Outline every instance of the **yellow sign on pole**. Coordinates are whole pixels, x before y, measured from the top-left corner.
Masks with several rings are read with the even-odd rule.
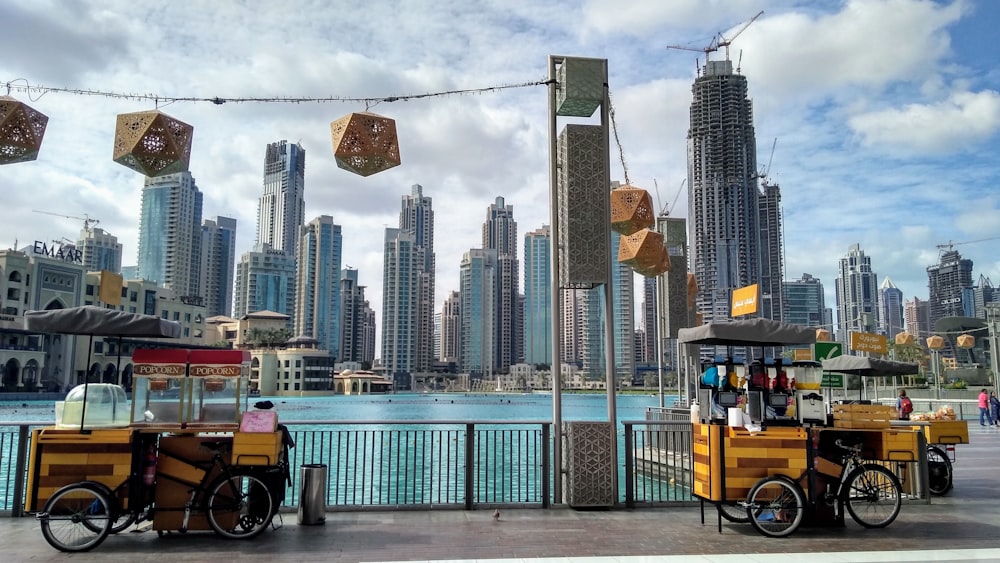
[[[758,284],[747,286],[734,290],[732,295],[731,316],[734,317],[755,313],[757,312],[758,294]]]
[[[882,354],[886,354],[887,350],[886,336],[872,333],[856,332],[851,332],[849,344],[852,350],[866,352]]]
[[[798,349],[793,349],[793,361],[808,361],[813,360],[813,351],[808,348],[802,348]]]
[[[99,299],[105,304],[117,306],[121,304],[121,296],[123,284],[123,276],[107,270],[101,270],[99,282]]]

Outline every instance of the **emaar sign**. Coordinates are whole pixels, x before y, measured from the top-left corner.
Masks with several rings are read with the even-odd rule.
[[[50,247],[43,242],[35,240],[33,248],[33,254],[70,262],[79,263],[83,263],[82,251],[70,244],[56,246],[54,245]]]

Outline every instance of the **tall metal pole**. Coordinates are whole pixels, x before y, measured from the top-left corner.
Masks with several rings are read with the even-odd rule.
[[[553,499],[555,504],[562,504],[562,468],[561,359],[562,295],[560,285],[559,235],[560,229],[558,214],[558,190],[556,96],[558,85],[556,81],[556,65],[562,62],[562,57],[549,56],[549,83],[548,87],[549,99],[549,133],[550,219],[550,244],[551,336],[551,354],[552,362],[550,368],[552,379],[553,468]]]

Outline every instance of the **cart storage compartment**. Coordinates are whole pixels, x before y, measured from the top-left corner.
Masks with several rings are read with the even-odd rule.
[[[282,445],[282,432],[235,432],[233,439],[232,462],[237,465],[273,465],[278,463]]]
[[[773,475],[781,474],[796,479],[807,469],[807,431],[802,427],[772,427],[760,432],[750,432],[744,429],[718,425],[695,424],[694,429],[693,447],[694,453],[694,495],[712,501],[739,500],[745,499],[751,487],[761,479]]]
[[[929,422],[929,426],[915,427],[917,429],[922,428],[928,444],[943,444],[947,445],[958,444],[969,444],[968,421],[964,420],[934,420]]]
[[[132,429],[96,429],[84,434],[77,430],[43,428],[33,430],[28,479],[26,491],[25,508],[27,512],[35,512],[43,509],[45,503],[52,494],[63,486],[87,480],[103,483],[113,490],[128,478],[132,469]]]

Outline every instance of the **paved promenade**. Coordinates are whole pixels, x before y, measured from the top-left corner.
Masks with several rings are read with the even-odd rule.
[[[69,555],[55,551],[45,542],[33,518],[0,518],[0,561],[128,561],[132,562],[315,561],[372,562],[376,561],[487,560],[525,561],[551,557],[553,562],[647,563],[677,561],[752,563],[847,561],[940,561],[985,560],[1000,561],[1000,430],[986,429],[970,421],[971,444],[957,447],[954,490],[944,497],[934,497],[931,504],[905,503],[897,520],[887,528],[873,531],[859,526],[849,519],[845,528],[801,528],[791,537],[777,540],[760,536],[750,526],[725,523],[718,534],[714,512],[706,512],[707,524],[702,526],[698,507],[656,509],[581,511],[565,508],[502,511],[500,521],[494,521],[491,511],[427,511],[329,512],[325,526],[297,526],[295,513],[283,514],[284,526],[248,541],[228,541],[206,532],[157,536],[156,532],[126,533],[110,537],[93,552]]]

